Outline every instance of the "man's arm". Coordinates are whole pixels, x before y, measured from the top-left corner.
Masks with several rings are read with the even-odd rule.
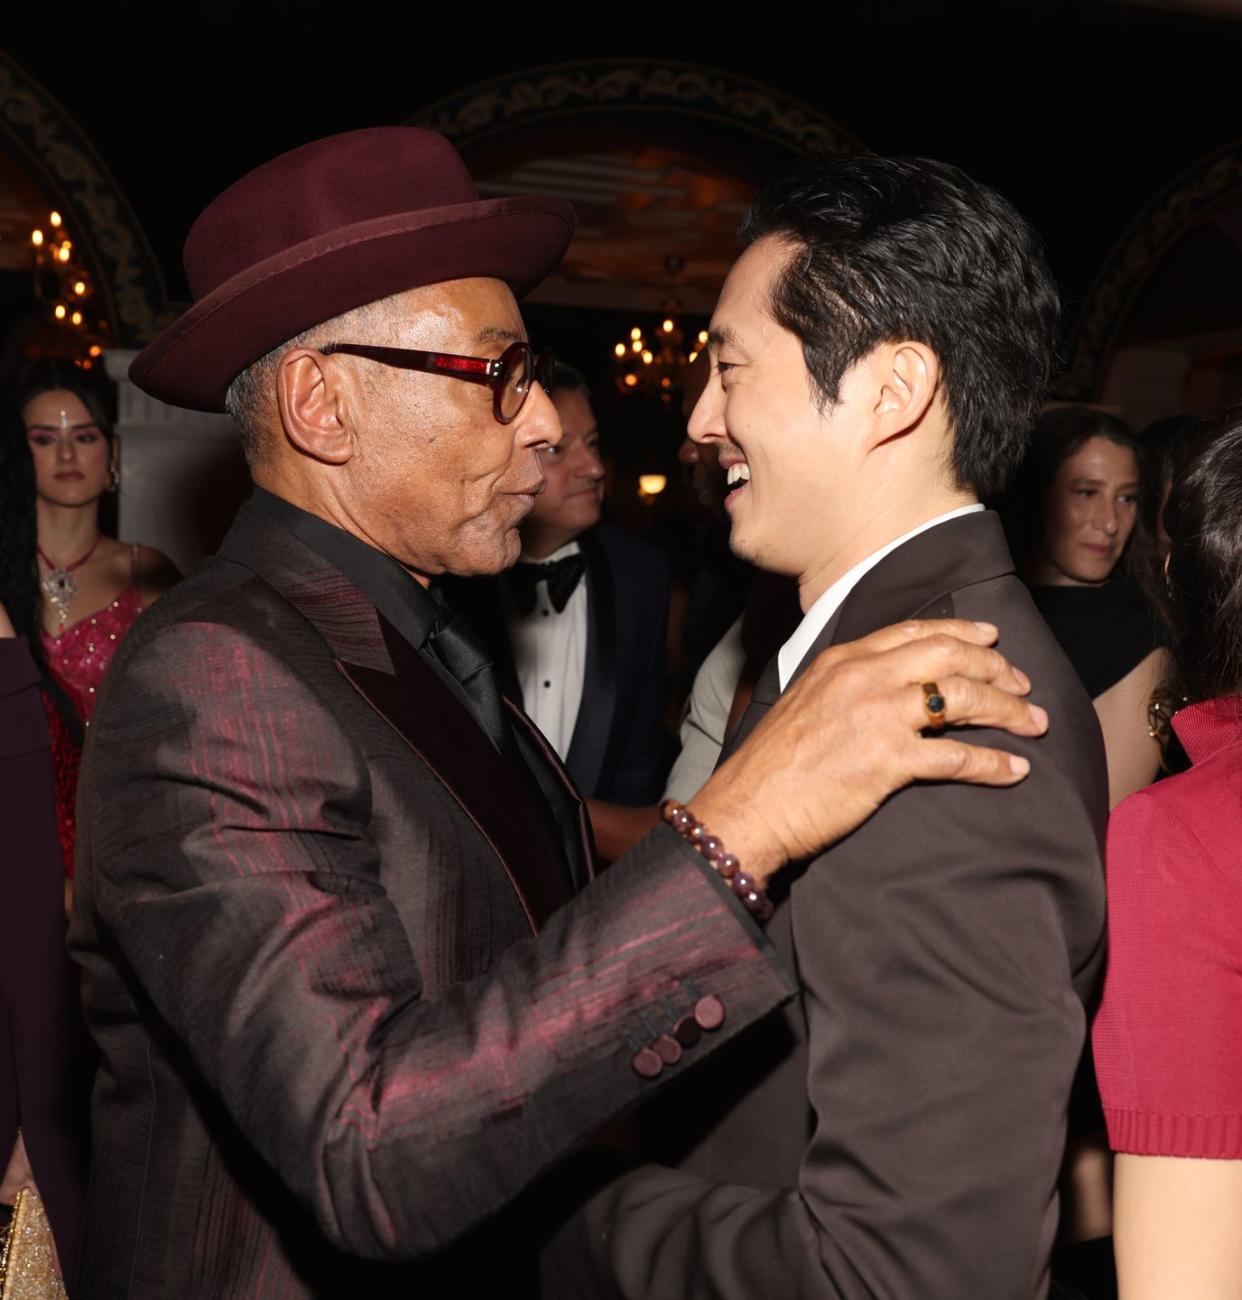
[[[636,586],[619,602],[618,623],[630,620],[630,627],[618,626],[618,636],[632,638],[635,657],[632,680],[636,692],[628,699],[618,699],[618,709],[627,713],[620,721],[624,728],[622,743],[610,789],[610,801],[629,806],[651,805],[659,796],[662,784],[664,715],[667,693],[666,656],[670,578],[668,568],[661,557],[639,554],[629,571],[614,571],[613,582],[630,582]],[[637,558],[645,561],[641,569],[637,565]]]
[[[756,931],[694,853],[666,828],[658,831],[615,873],[554,918],[538,938],[511,947],[488,975],[432,1001],[423,997],[417,960],[382,881],[370,824],[369,774],[361,753],[336,716],[274,655],[230,628],[195,624],[170,627],[130,659],[93,727],[95,764],[86,784],[92,840],[92,890],[98,917],[136,981],[248,1139],[315,1213],[328,1239],[363,1256],[414,1257],[439,1249],[494,1211],[609,1117],[652,1088],[631,1066],[633,1055],[709,994],[725,1004],[726,1022],[712,1037],[727,1038],[785,998],[790,988]]]

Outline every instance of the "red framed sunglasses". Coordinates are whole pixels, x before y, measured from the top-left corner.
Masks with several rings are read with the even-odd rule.
[[[492,388],[494,417],[501,424],[511,423],[520,412],[529,394],[532,382],[537,382],[549,393],[555,358],[550,350],[535,354],[528,342],[518,340],[511,344],[498,359],[494,359],[375,345],[340,343],[327,344],[316,349],[323,355],[340,354],[355,356],[399,368],[450,377],[486,385]]]

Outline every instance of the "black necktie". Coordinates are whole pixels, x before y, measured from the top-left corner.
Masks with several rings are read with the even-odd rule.
[[[536,586],[541,581],[547,581],[549,598],[557,613],[562,612],[582,577],[586,558],[579,552],[550,563],[520,562],[505,574],[505,579],[519,614],[526,615],[531,613],[536,604]]]
[[[474,715],[502,755],[511,759],[517,756],[516,746],[489,653],[469,623],[453,611],[438,588],[431,588],[431,594],[438,608],[437,622],[427,641],[427,646],[460,684],[471,702]]]

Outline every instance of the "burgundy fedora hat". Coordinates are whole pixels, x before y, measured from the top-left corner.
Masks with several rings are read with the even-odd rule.
[[[228,188],[205,209],[189,233],[183,255],[194,304],[133,359],[129,376],[141,389],[170,404],[206,411],[223,411],[226,389],[235,375],[272,348],[316,324],[364,304],[415,287],[457,278],[490,277],[505,281],[519,297],[537,284],[561,261],[575,223],[571,205],[553,198],[525,197],[480,200],[460,156],[443,136],[417,127],[384,127],[339,134],[295,149],[255,169]]]

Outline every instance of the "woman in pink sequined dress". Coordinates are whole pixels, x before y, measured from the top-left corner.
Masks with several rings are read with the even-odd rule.
[[[67,876],[72,876],[74,828],[73,813],[82,731],[89,721],[95,698],[118,642],[144,608],[172,585],[179,575],[164,555],[149,547],[121,542],[100,532],[100,501],[118,485],[117,446],[97,396],[68,375],[43,366],[19,388],[18,407],[33,474],[37,586],[41,656],[48,686],[45,695],[56,771],[59,831]]]

